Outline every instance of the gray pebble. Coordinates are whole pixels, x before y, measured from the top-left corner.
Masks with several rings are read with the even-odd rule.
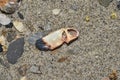
[[[38,66],[33,65],[33,66],[30,67],[30,72],[33,73],[37,74],[41,74],[41,71],[40,71]]]
[[[6,56],[9,63],[14,64],[17,62],[18,58],[20,58],[24,51],[24,38],[20,38],[10,44],[8,48],[8,50],[6,54],[8,54]]]
[[[15,31],[9,31],[7,34],[7,41],[10,42],[15,39],[16,35],[17,35]]]
[[[108,7],[109,5],[113,0],[98,0],[99,4],[105,7]]]
[[[35,33],[29,36],[28,38],[28,42],[33,45],[35,44],[36,40],[38,40],[38,39],[43,37],[44,33],[40,32],[36,32],[38,33]]]

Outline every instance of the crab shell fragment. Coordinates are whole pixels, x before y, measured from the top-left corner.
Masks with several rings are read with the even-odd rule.
[[[56,31],[51,33],[44,37],[37,40],[35,44],[36,45],[36,49],[37,48],[40,50],[53,50],[58,47],[62,45],[64,43],[69,43],[74,40],[79,36],[79,32],[75,29],[71,28],[63,28],[61,29],[60,29]]]
[[[22,0],[0,0],[0,9],[2,12],[10,14],[15,12],[19,7],[21,3]]]

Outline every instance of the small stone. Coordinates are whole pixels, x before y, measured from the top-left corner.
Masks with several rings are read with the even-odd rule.
[[[17,40],[13,42],[9,45],[8,50],[6,53],[7,55],[6,56],[9,63],[14,64],[17,62],[18,58],[20,58],[22,55],[24,51],[24,38],[18,38]]]
[[[1,47],[3,47],[0,43],[0,52],[3,52],[3,48]]]
[[[19,7],[21,3],[22,0],[17,1],[19,0],[3,0],[5,1],[2,0],[3,3],[1,3],[0,8],[1,11],[8,14],[14,13]]]
[[[111,13],[111,17],[110,15],[111,19],[116,19],[117,18],[117,14],[115,12]]]
[[[25,76],[20,79],[21,80],[28,80],[26,76]]]
[[[38,40],[38,39],[43,37],[44,33],[40,32],[36,32],[38,33],[35,33],[29,36],[28,38],[28,42],[33,45],[35,44],[36,40]]]
[[[75,11],[77,11],[79,9],[78,6],[79,5],[73,4],[73,6],[72,4],[70,8]]]
[[[86,22],[89,22],[90,21],[90,17],[88,16],[86,16],[85,19]]]
[[[51,31],[52,30],[51,23],[52,22],[48,22],[44,27],[44,30],[47,31]]]
[[[105,7],[108,7],[109,5],[113,0],[98,0],[99,4]]]
[[[12,28],[13,27],[13,23],[11,22],[7,25],[4,26],[7,28]]]
[[[11,23],[11,22],[10,18],[3,14],[0,14],[0,24],[5,25],[7,25]]]
[[[17,13],[20,19],[24,19],[24,17],[22,13],[18,12]]]
[[[7,32],[7,41],[10,42],[15,39],[15,38],[17,35],[15,31],[11,31]]]
[[[30,72],[33,73],[37,74],[41,74],[41,71],[40,71],[38,66],[33,65],[33,66],[30,67]]]
[[[117,7],[120,11],[120,0],[117,0]]]
[[[11,66],[7,63],[9,62],[5,62],[1,57],[0,59],[0,64],[5,67],[8,68]]]
[[[26,74],[27,69],[27,65],[26,64],[21,66],[18,68],[18,71],[21,76],[25,76]]]
[[[60,13],[61,9],[53,9],[52,12],[54,15],[58,15]]]
[[[23,24],[23,23],[18,21],[14,21],[13,24],[16,29],[20,32],[24,32],[26,29]]]

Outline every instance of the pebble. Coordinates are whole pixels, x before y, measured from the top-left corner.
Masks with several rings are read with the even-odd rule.
[[[13,23],[11,22],[7,25],[4,26],[7,28],[12,28],[13,27]]]
[[[1,0],[4,2],[1,6],[0,4],[0,10],[5,13],[9,14],[13,13],[18,9],[20,5],[22,0],[3,0],[5,1]]]
[[[36,40],[38,40],[38,39],[43,37],[44,33],[40,32],[36,32],[38,33],[35,33],[29,36],[28,38],[28,42],[33,45],[35,44]]]
[[[11,31],[7,32],[7,41],[10,42],[15,39],[15,38],[17,35],[15,31]]]
[[[0,59],[0,64],[5,67],[8,68],[10,68],[10,65],[1,58]]]
[[[90,21],[90,17],[88,16],[86,16],[85,19],[86,22],[89,22]]]
[[[0,43],[0,52],[3,52],[3,48],[1,47],[3,47]]]
[[[11,19],[5,15],[4,14],[0,14],[0,24],[5,25],[7,25],[11,23]]]
[[[109,5],[113,0],[98,0],[99,4],[105,7],[108,7]]]
[[[115,12],[111,13],[111,17],[110,15],[111,19],[116,19],[117,18],[117,14]]]
[[[18,12],[17,13],[20,19],[24,19],[24,17],[22,13]]]
[[[22,77],[21,78],[20,80],[28,80],[26,76]]]
[[[120,11],[120,0],[117,0],[117,4],[116,2],[117,6],[117,7]]]
[[[25,76],[26,74],[27,69],[27,65],[26,64],[21,66],[18,68],[18,71],[21,76]]]
[[[58,15],[60,13],[61,9],[53,9],[52,12],[54,15]]]
[[[72,4],[70,8],[75,11],[78,11],[79,8],[78,5],[74,4],[73,5]]]
[[[18,38],[17,40],[13,42],[9,45],[8,50],[6,53],[7,55],[6,56],[9,63],[14,64],[17,62],[18,58],[20,58],[22,55],[24,51],[24,38]]]
[[[13,24],[16,29],[20,32],[24,32],[26,29],[24,26],[22,22],[17,21],[13,21]]]
[[[41,74],[41,71],[40,71],[38,66],[32,65],[30,68],[30,72],[33,73],[37,74]]]

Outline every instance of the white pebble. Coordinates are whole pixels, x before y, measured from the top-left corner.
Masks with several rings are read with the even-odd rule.
[[[3,14],[0,14],[0,24],[4,25],[8,25],[11,21],[10,18]]]
[[[20,79],[21,80],[27,80],[27,77],[25,76]]]
[[[52,12],[54,15],[58,15],[60,13],[61,9],[53,9]]]

